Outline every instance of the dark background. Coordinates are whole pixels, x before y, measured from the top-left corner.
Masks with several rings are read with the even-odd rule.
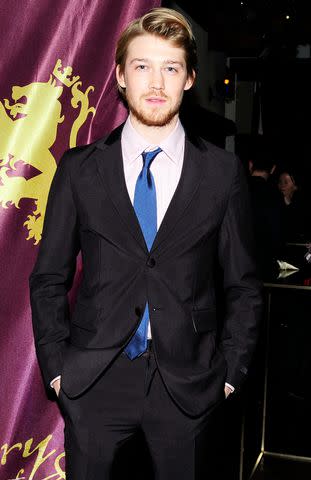
[[[243,159],[249,156],[254,147],[253,138],[258,135],[259,109],[262,115],[263,139],[275,157],[276,163],[281,167],[289,164],[295,168],[302,177],[311,175],[309,144],[311,101],[311,58],[297,58],[299,45],[311,44],[311,27],[310,2],[301,0],[251,0],[247,1],[223,0],[205,3],[186,0],[178,0],[177,2],[165,1],[161,5],[183,10],[186,15],[208,33],[208,51],[223,52],[225,58],[231,58],[230,69],[227,73],[233,81],[253,81],[257,86],[257,94],[253,99],[250,133],[246,136],[239,131],[238,125],[234,126],[224,119],[217,117],[217,124],[212,113],[200,112],[197,123],[192,122],[209,140],[224,146],[223,138],[233,132],[236,136],[236,151]],[[236,86],[231,82],[231,94]],[[223,79],[219,78],[219,84],[222,85]]]
[[[162,6],[168,6],[177,5],[205,30],[209,32],[209,49],[225,51],[228,56],[258,56],[267,48],[276,52],[280,50],[294,52],[296,44],[310,43],[311,38],[310,15],[310,3],[306,0],[217,0],[205,2],[200,2],[185,0],[178,0],[177,2],[163,1]],[[286,15],[290,17],[287,21]]]

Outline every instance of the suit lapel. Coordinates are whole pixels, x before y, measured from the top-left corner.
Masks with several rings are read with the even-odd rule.
[[[202,179],[201,154],[199,148],[194,145],[190,140],[186,139],[184,160],[180,180],[158,231],[150,252],[152,254],[162,243],[172,231],[184,212],[198,188]]]
[[[108,194],[120,216],[133,238],[137,241],[144,253],[148,255],[148,250],[134,209],[130,199],[126,185],[124,174],[120,136],[122,131],[123,124],[105,140],[98,142],[95,153],[99,174]],[[186,138],[184,160],[180,180],[158,231],[151,249],[150,255],[159,247],[174,228],[199,187],[202,178],[201,153],[200,148]]]
[[[129,232],[138,243],[146,254],[148,251],[134,208],[133,208],[125,182],[120,137],[110,145],[106,143],[104,144],[99,144],[95,154],[98,168],[99,174],[107,192],[111,199],[125,226],[128,228]]]

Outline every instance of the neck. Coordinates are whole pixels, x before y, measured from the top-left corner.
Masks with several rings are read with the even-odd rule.
[[[169,135],[174,129],[177,123],[178,119],[178,114],[167,124],[163,126],[148,126],[138,121],[136,117],[130,113],[130,118],[132,125],[135,129],[143,138],[149,142],[154,145],[159,145],[159,143],[169,136]]]

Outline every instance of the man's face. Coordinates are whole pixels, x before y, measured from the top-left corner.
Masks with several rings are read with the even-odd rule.
[[[126,97],[130,112],[141,123],[148,126],[164,126],[170,123],[177,114],[182,100],[184,90],[190,89],[195,78],[188,77],[186,68],[185,55],[183,49],[173,46],[171,42],[150,34],[145,34],[132,40],[128,48],[124,72],[120,72],[119,66],[117,66],[117,80],[121,87],[125,88]]]

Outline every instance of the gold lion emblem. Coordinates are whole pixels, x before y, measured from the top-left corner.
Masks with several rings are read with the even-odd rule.
[[[64,86],[71,89],[71,104],[74,109],[79,108],[79,112],[72,125],[69,142],[69,148],[75,147],[79,130],[86,120],[89,114],[95,115],[96,111],[94,107],[89,107],[89,93],[95,89],[91,85],[83,92],[80,88],[82,84],[79,76],[72,76],[72,67],[68,66],[63,68],[61,60],[58,59],[49,80],[45,82],[35,82],[25,86],[13,86],[11,96],[14,103],[10,104],[9,99],[4,99],[4,103],[0,102],[0,205],[5,209],[13,205],[18,209],[21,198],[35,199],[35,209],[28,215],[24,225],[28,231],[27,240],[34,239],[34,244],[38,244],[41,238],[44,218],[49,190],[57,165],[50,149],[54,144],[57,137],[58,125],[65,121],[65,116],[61,113],[62,105],[59,99],[63,92]],[[38,174],[27,179],[27,169],[31,166],[38,170]],[[17,162],[22,163],[22,173],[17,175]],[[62,84],[57,86],[57,79]]]

